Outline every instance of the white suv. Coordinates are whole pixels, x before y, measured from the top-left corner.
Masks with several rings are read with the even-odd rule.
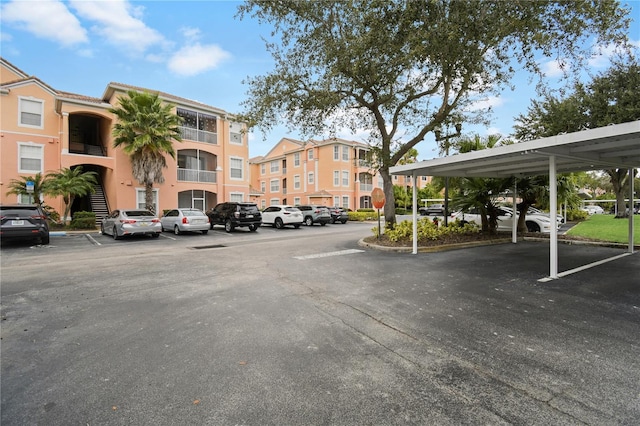
[[[551,230],[551,221],[548,214],[532,213],[527,213],[525,219],[525,223],[529,232],[538,232],[549,233]],[[498,219],[498,231],[511,231],[513,224],[513,210],[509,207],[499,207],[497,219]],[[477,209],[472,209],[467,212],[457,212],[452,214],[452,219],[458,219],[463,223],[473,222],[481,226],[481,215]],[[562,224],[558,221],[558,228]]]
[[[280,229],[286,225],[291,225],[297,229],[303,224],[303,214],[298,208],[288,205],[272,205],[263,210],[262,215],[262,224],[270,224],[278,229]]]

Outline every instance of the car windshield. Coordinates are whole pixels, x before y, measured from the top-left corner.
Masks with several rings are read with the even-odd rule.
[[[123,211],[123,214],[130,217],[136,217],[155,216],[150,211],[140,210],[135,210],[131,211]]]

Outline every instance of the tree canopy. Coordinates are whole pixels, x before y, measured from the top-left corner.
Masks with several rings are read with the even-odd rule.
[[[391,1],[385,0],[303,1],[299,0],[249,0],[239,8],[239,16],[250,15],[273,25],[272,41],[266,43],[275,61],[275,69],[265,75],[248,78],[248,99],[243,103],[245,120],[251,125],[268,131],[284,120],[293,128],[308,136],[345,129],[366,131],[377,158],[376,167],[382,175],[386,196],[385,217],[391,225],[395,222],[392,182],[387,171],[430,132],[453,115],[462,116],[469,120],[483,120],[482,111],[470,107],[474,102],[509,85],[516,70],[524,69],[543,78],[540,57],[561,58],[569,70],[580,68],[590,56],[591,42],[625,44],[629,12],[615,0],[589,1],[585,0],[508,2],[493,0],[462,1],[440,0]]]

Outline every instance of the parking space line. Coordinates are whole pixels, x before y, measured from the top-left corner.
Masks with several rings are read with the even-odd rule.
[[[86,237],[92,244],[100,246],[101,245],[103,245],[95,239],[89,234],[85,234]]]
[[[344,250],[325,253],[321,253],[302,256],[294,256],[294,259],[303,260],[319,258],[335,256],[353,254],[357,253],[364,252],[364,250],[356,249],[347,249],[349,250]]]

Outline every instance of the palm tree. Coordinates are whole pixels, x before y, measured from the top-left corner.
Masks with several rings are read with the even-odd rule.
[[[114,147],[123,147],[124,152],[130,156],[133,175],[145,189],[145,207],[155,213],[155,207],[153,203],[153,183],[164,183],[162,172],[166,165],[165,153],[175,159],[175,153],[173,141],[181,141],[179,126],[183,119],[173,112],[173,105],[163,103],[157,94],[129,90],[126,97],[120,97],[120,106],[109,110],[119,118],[112,132],[114,139]]]
[[[82,166],[78,166],[72,169],[68,168],[63,168],[56,172],[47,173],[47,194],[54,196],[62,196],[65,206],[63,220],[66,225],[69,213],[75,197],[79,196],[81,197],[94,192],[97,181],[96,177],[97,173],[93,171],[82,172]]]
[[[22,176],[18,179],[12,179],[9,183],[9,191],[5,194],[28,195],[32,196],[35,204],[42,204],[42,195],[46,195],[47,191],[48,179],[40,173],[37,173],[33,176]],[[33,182],[33,191],[31,192],[27,191],[27,182]]]

